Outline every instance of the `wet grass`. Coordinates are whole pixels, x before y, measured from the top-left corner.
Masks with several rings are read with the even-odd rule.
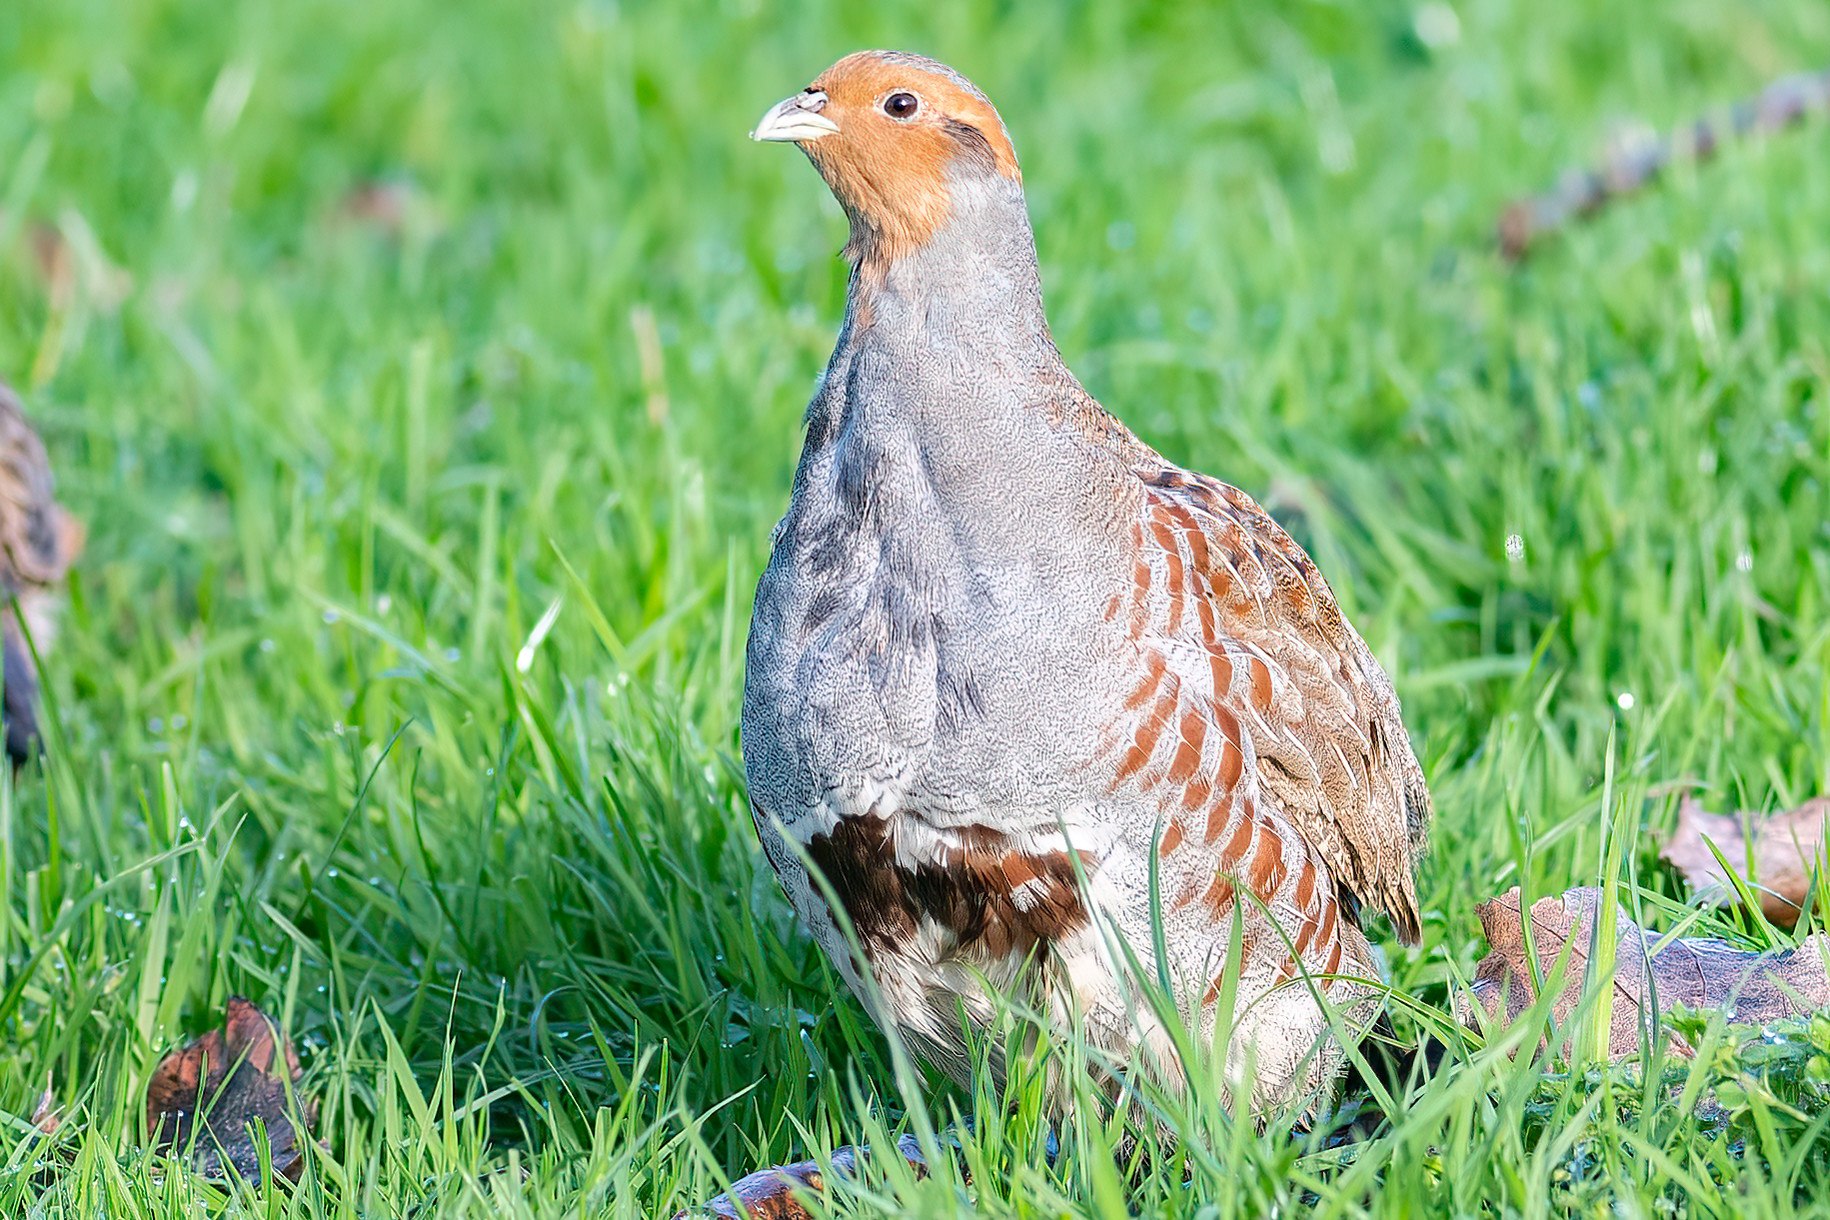
[[[1442,1025],[1482,948],[1472,906],[1516,884],[1537,895],[1609,874],[1650,924],[1683,919],[1681,883],[1655,859],[1681,785],[1721,807],[1777,808],[1830,787],[1830,126],[1807,127],[1674,178],[1509,271],[1489,240],[1501,204],[1593,154],[1626,117],[1667,125],[1830,57],[1830,15],[1817,3],[1226,5],[901,6],[528,3],[248,4],[23,0],[0,23],[0,371],[25,391],[89,541],[48,676],[52,755],[0,793],[0,1212],[36,1216],[636,1216],[666,1214],[746,1169],[976,1108],[898,1061],[791,920],[750,831],[735,733],[748,602],[797,452],[799,418],[840,313],[842,220],[801,158],[741,139],[757,113],[846,49],[887,43],[948,58],[998,98],[1023,157],[1058,340],[1090,388],[1164,451],[1258,493],[1310,547],[1397,682],[1441,812],[1422,882],[1425,945],[1389,955],[1405,1038]],[[1771,1108],[1757,1138],[1726,1137],[1672,1102],[1465,1043],[1407,1092],[1396,1124],[1347,1154],[1231,1122],[1208,1090],[1175,1109],[1188,1159],[1123,1175],[1108,1151],[1122,1135],[1085,1116],[1051,1167],[1033,1093],[977,1100],[975,1215],[1557,1214],[1605,1208],[1776,1216],[1822,1204],[1823,1125]],[[162,1052],[212,1023],[229,994],[253,996],[299,1036],[325,1142],[296,1191],[221,1192],[144,1155],[143,1085]],[[837,1202],[851,1213],[966,1214],[956,1182],[890,1179]],[[48,1080],[66,1122],[49,1144],[26,1122]],[[1756,945],[1787,939],[1738,914],[1702,926]]]

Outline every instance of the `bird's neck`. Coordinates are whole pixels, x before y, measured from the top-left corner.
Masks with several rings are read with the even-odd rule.
[[[879,268],[860,262],[852,277],[845,325],[809,414],[804,477],[868,481],[880,524],[939,510],[959,520],[961,530],[985,532],[1014,496],[1039,503],[1070,494],[1085,472],[1065,466],[1050,437],[1063,404],[1086,398],[1055,347],[1045,319],[1034,244],[1020,194],[1014,187],[1001,197],[991,195],[955,209],[946,227],[921,248]],[[1020,475],[1005,463],[1022,454]],[[905,484],[925,489],[896,497]]]
[[[982,370],[1053,372],[1060,364],[1045,317],[1034,241],[1020,186],[1000,176],[986,175],[954,181],[950,217],[927,242],[889,258],[877,256],[865,222],[855,219],[851,247],[855,259],[848,297],[847,340],[930,354],[936,359]]]

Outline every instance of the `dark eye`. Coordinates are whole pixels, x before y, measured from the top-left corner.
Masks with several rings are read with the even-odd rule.
[[[909,92],[898,92],[890,95],[883,103],[883,111],[891,117],[900,120],[905,120],[914,116],[919,107],[919,99]]]

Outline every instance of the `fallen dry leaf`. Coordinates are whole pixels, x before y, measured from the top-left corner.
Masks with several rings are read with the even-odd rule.
[[[1670,939],[1638,926],[1617,906],[1614,911],[1617,935],[1609,1043],[1611,1058],[1635,1056],[1641,1052],[1641,1030],[1653,1008],[1662,1013],[1675,1006],[1723,1011],[1737,1024],[1757,1024],[1830,1006],[1830,978],[1826,974],[1824,952],[1830,945],[1822,935],[1812,935],[1796,950],[1762,954],[1739,950],[1722,942],[1701,938]],[[1582,998],[1593,930],[1600,910],[1600,890],[1583,886],[1534,902],[1529,915],[1541,977],[1551,983],[1560,957],[1568,946],[1568,963],[1552,1011],[1558,1023],[1566,1022]],[[1516,888],[1476,908],[1492,951],[1478,966],[1472,994],[1490,1021],[1510,1024],[1536,1000],[1520,908],[1520,891]],[[1687,1057],[1692,1050],[1667,1029],[1670,1050]],[[1463,1021],[1477,1025],[1471,1005],[1464,1005]]]
[[[1696,900],[1721,905],[1733,904],[1739,896],[1709,845],[1712,841],[1721,856],[1759,899],[1762,912],[1775,925],[1790,928],[1796,924],[1809,897],[1812,871],[1823,850],[1826,818],[1830,818],[1830,797],[1819,797],[1792,810],[1769,815],[1708,813],[1689,795],[1680,802],[1677,824],[1661,850],[1661,858],[1681,871]],[[1746,873],[1751,833],[1753,874]]]
[[[224,1030],[213,1031],[165,1057],[154,1071],[147,1090],[147,1126],[158,1151],[188,1156],[193,1170],[208,1178],[227,1179],[230,1171],[251,1182],[259,1179],[259,1154],[251,1124],[257,1120],[264,1125],[274,1173],[296,1181],[303,1165],[301,1150],[316,1115],[316,1104],[294,1094],[301,1111],[296,1120],[287,1099],[288,1088],[300,1079],[300,1065],[290,1042],[278,1033],[276,1024],[251,1002],[238,996],[227,1001]],[[196,1131],[196,1117],[202,1111],[202,1132]]]
[[[69,244],[55,227],[47,223],[39,222],[31,225],[27,235],[34,266],[53,303],[59,308],[66,308],[74,292],[75,273]]]
[[[55,1103],[52,1076],[47,1072],[46,1084],[37,1103],[30,1120],[33,1126],[42,1133],[48,1135],[55,1134],[61,1125],[62,1116]]]
[[[411,235],[429,236],[440,232],[444,226],[436,204],[412,181],[398,178],[375,178],[356,183],[345,192],[328,218],[333,227],[365,231],[395,241]]]
[[[351,188],[342,199],[339,210],[344,218],[374,228],[391,236],[398,236],[405,227],[408,212],[414,201],[414,190],[409,184],[394,180],[377,179],[360,183]]]
[[[91,306],[107,316],[116,313],[134,290],[133,274],[113,261],[84,215],[72,208],[61,212],[55,224],[43,221],[32,222],[25,234],[33,265],[54,310],[67,309],[76,299],[79,289]]]

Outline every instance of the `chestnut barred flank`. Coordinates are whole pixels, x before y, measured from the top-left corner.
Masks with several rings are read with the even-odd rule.
[[[1181,844],[1191,824],[1210,848],[1225,838],[1217,866],[1226,874],[1247,867],[1266,789],[1276,797],[1271,820],[1292,825],[1331,872],[1359,898],[1389,913],[1403,940],[1415,942],[1420,930],[1410,863],[1430,819],[1428,796],[1413,758],[1394,766],[1384,741],[1403,732],[1393,696],[1310,559],[1243,491],[1167,467],[1146,472],[1142,516],[1127,534],[1133,553],[1129,593],[1108,601],[1104,619],[1122,619],[1136,656],[1136,680],[1105,736],[1113,792],[1128,786],[1156,795],[1173,831],[1157,848],[1164,857]],[[1167,662],[1176,653],[1199,658],[1186,681]],[[1269,857],[1254,857],[1254,877],[1270,873]],[[1278,888],[1254,883],[1255,893]]]

